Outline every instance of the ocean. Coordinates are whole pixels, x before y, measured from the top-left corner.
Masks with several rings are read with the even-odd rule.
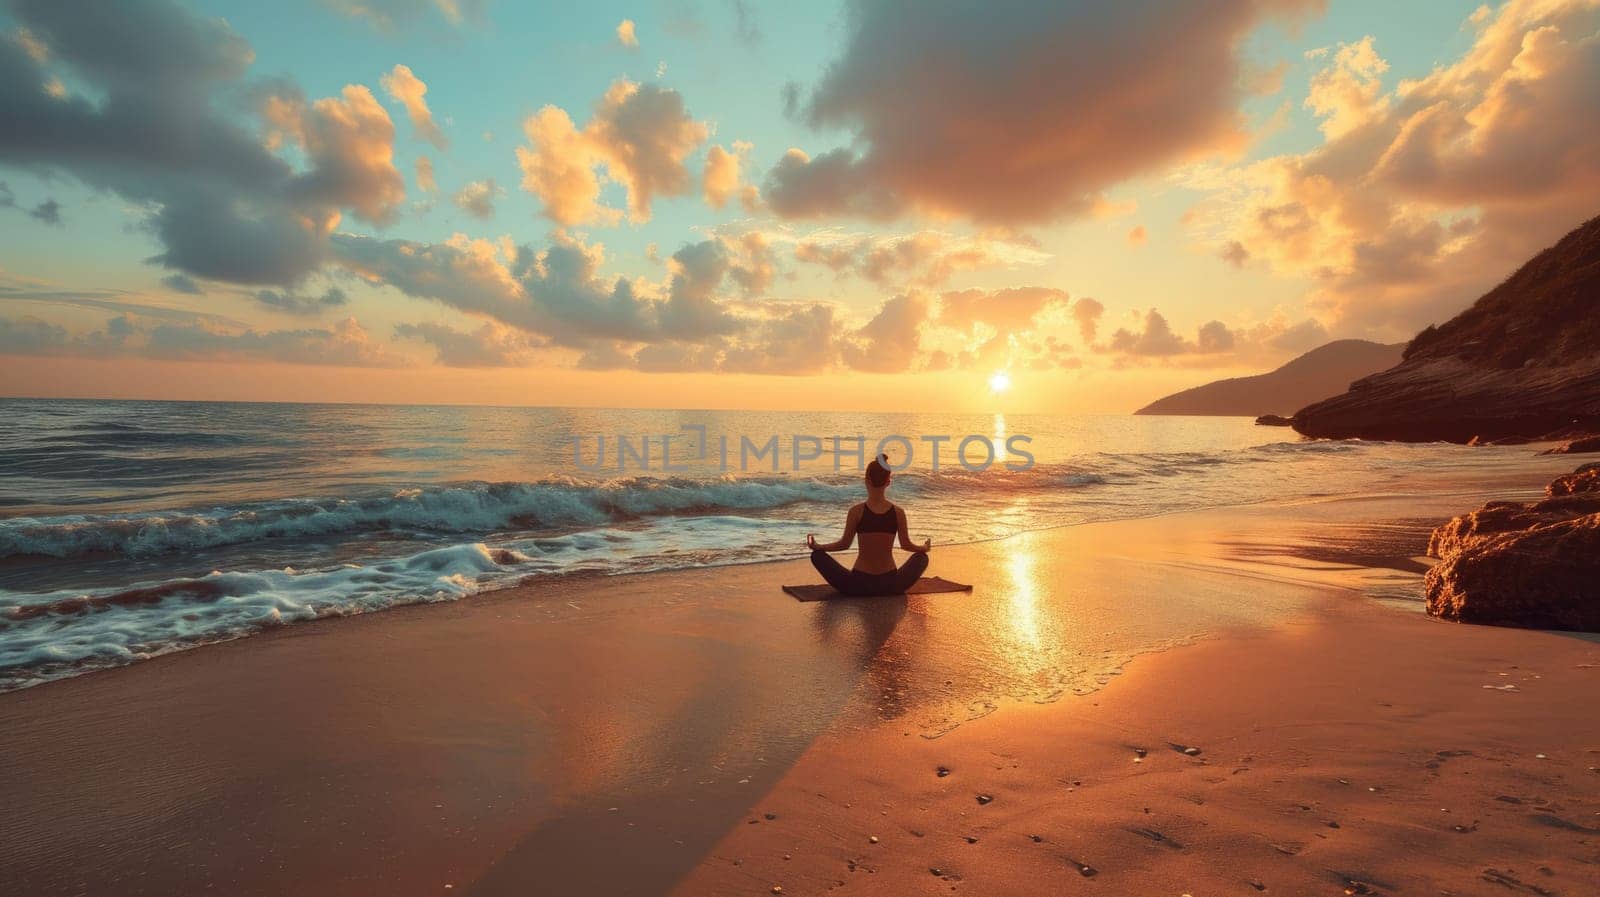
[[[1245,418],[1060,415],[890,414],[161,402],[0,399],[0,689],[16,688],[303,621],[422,602],[463,600],[487,590],[563,574],[618,574],[804,557],[805,534],[836,538],[847,506],[862,497],[860,467],[882,439],[898,472],[890,496],[907,508],[912,536],[942,544],[999,538],[1026,530],[1256,502],[1458,485],[1526,463],[1528,449],[1301,440],[1288,429],[1258,427]]]

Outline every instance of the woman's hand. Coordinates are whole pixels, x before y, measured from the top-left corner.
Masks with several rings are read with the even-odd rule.
[[[931,538],[925,538],[919,549],[922,552],[927,553],[931,548]]]
[[[807,534],[806,539],[806,544],[808,549],[815,550],[817,546],[814,534]]]

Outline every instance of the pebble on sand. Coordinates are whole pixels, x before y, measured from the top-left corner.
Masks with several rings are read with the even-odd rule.
[[[993,801],[993,796],[986,794],[978,794],[976,797],[977,802],[981,805],[986,805]]]
[[[876,836],[869,836],[869,843],[875,844],[879,843],[879,838]]]

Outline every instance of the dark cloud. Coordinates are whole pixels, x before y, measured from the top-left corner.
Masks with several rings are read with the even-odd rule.
[[[60,212],[61,206],[55,199],[47,199],[26,212],[28,216],[45,224],[58,226],[62,224],[62,220]],[[16,202],[15,197],[7,183],[0,181],[0,208],[20,209]]]
[[[145,225],[164,247],[151,261],[187,274],[237,283],[290,285],[317,267],[325,257],[326,237],[344,208],[378,224],[392,219],[404,190],[390,159],[393,125],[365,88],[348,86],[340,97],[308,103],[291,84],[278,83],[262,93],[263,106],[278,139],[298,142],[308,167],[296,172],[231,110],[254,51],[223,20],[194,15],[170,0],[89,0],[68,4],[39,0],[9,0],[13,16],[45,50],[35,54],[15,40],[0,42],[0,163],[67,175],[153,210]],[[54,66],[70,69],[90,95],[52,95]]]
[[[60,226],[62,222],[59,203],[52,199],[40,203],[28,213],[30,217],[49,225]]]
[[[742,328],[743,323],[729,313],[717,299],[717,293],[731,269],[727,252],[720,242],[708,240],[685,246],[672,256],[673,273],[669,283],[668,300],[659,307],[660,334],[666,338],[685,339],[702,339],[709,336],[730,334]]]
[[[192,295],[203,295],[205,291],[194,279],[182,274],[174,274],[162,278],[161,283],[174,291]]]
[[[300,315],[313,315],[348,304],[348,295],[337,287],[330,287],[320,296],[308,296],[285,291],[267,289],[258,291],[252,296],[258,303],[278,311]]]
[[[1321,9],[1323,0],[1233,0],[1189,5],[1143,0],[1115,4],[896,0],[856,0],[848,5],[847,43],[802,107],[806,120],[817,129],[846,129],[853,135],[852,145],[811,157],[795,151],[784,157],[767,177],[763,193],[773,210],[791,218],[847,213],[883,219],[916,208],[996,222],[1038,222],[1091,209],[1103,189],[1165,163],[1242,144],[1239,44],[1263,19]]]
[[[68,346],[70,341],[67,331],[62,327],[32,316],[13,318],[0,316],[0,354],[23,355],[55,354]]]

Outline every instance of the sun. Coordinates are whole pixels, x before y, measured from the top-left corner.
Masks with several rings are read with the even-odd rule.
[[[1011,385],[1011,379],[1008,373],[1003,371],[997,371],[989,378],[988,382],[990,390],[995,393],[1001,393],[1007,391]]]

